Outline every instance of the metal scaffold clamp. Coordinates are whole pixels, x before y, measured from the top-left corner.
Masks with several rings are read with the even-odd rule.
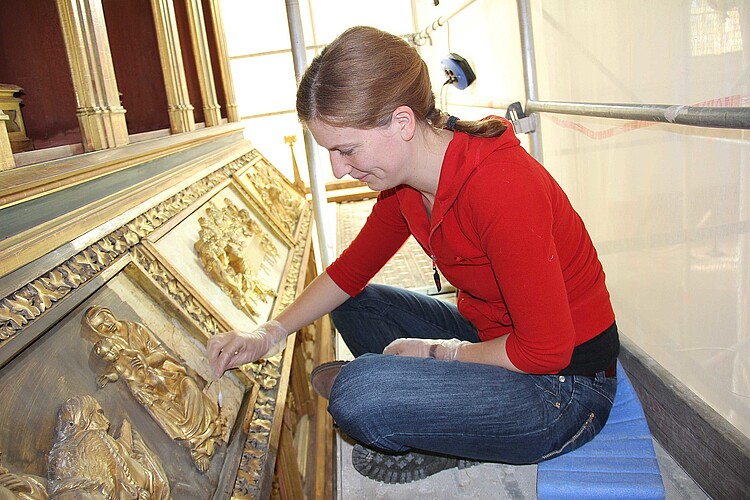
[[[521,102],[515,102],[508,106],[504,117],[510,121],[516,134],[525,133],[531,133],[536,131],[536,119],[535,115],[526,116],[520,103]]]

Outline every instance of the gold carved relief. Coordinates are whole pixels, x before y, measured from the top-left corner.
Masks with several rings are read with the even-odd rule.
[[[199,217],[198,221],[200,225],[199,238],[194,247],[206,272],[239,309],[256,318],[260,316],[254,306],[258,301],[266,302],[276,296],[274,289],[263,281],[263,275],[267,276],[270,270],[266,265],[275,263],[280,254],[270,237],[264,233],[263,229],[251,216],[247,209],[239,209],[226,197],[224,207],[220,209],[211,204],[205,210],[205,216]],[[255,258],[248,259],[248,254]]]
[[[248,175],[261,194],[262,202],[275,213],[289,232],[293,234],[301,213],[301,207],[298,197],[294,196],[286,186],[286,184],[273,167],[265,161],[262,160],[255,163],[252,168],[248,171]]]
[[[45,479],[34,475],[12,472],[0,464],[0,499],[40,500],[44,500],[48,499]]]
[[[144,246],[138,245],[131,250],[134,259],[155,284],[169,297],[189,316],[194,320],[203,332],[210,336],[223,331],[217,321],[180,281]]]
[[[70,293],[95,276],[119,256],[126,252],[153,231],[200,197],[231,176],[238,169],[259,157],[257,150],[252,150],[196,182],[176,195],[160,203],[70,258],[60,265],[0,300],[0,349],[6,341],[16,335],[22,330]],[[215,329],[206,330],[215,333]]]
[[[110,364],[110,369],[96,379],[101,387],[111,382],[124,381],[137,401],[144,407],[164,431],[173,439],[187,446],[199,471],[204,472],[208,470],[212,456],[221,439],[224,424],[220,416],[218,406],[203,392],[194,378],[188,373],[179,360],[170,355],[142,323],[117,319],[109,309],[99,306],[91,306],[85,314],[86,324],[100,337],[94,346],[95,354]]]
[[[109,434],[110,423],[98,402],[92,396],[84,395],[68,399],[59,410],[54,441],[48,459],[48,490],[50,498],[101,498],[165,500],[171,498],[169,482],[161,464],[136,431],[132,429],[127,420],[123,422],[117,439]]]

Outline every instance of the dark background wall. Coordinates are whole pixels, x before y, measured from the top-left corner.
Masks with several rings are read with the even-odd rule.
[[[76,101],[57,10],[54,2],[47,0],[36,0],[12,1],[0,0],[0,18],[3,26],[0,30],[0,83],[15,84],[24,88],[22,113],[28,136],[32,141],[35,149],[81,143],[81,135],[76,114]]]
[[[102,2],[118,88],[123,106],[126,110],[126,120],[129,134],[169,128],[168,104],[158,48],[155,25],[149,0],[103,0]]]

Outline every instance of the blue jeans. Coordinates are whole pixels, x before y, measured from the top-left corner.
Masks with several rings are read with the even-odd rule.
[[[516,373],[500,367],[482,364],[381,354],[384,347],[398,337],[451,338],[479,342],[476,329],[459,314],[455,306],[435,298],[388,286],[371,284],[357,296],[348,300],[331,313],[334,323],[356,359],[342,368],[334,383],[329,400],[329,411],[342,431],[363,444],[383,451],[402,452],[413,449],[479,460],[518,464],[531,464],[574,450],[592,439],[606,422],[614,399],[617,379],[604,377],[603,372],[592,376],[533,375]]]

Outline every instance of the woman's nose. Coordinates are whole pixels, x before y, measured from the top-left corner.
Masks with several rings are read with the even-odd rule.
[[[340,179],[351,172],[352,168],[348,164],[346,160],[339,152],[334,151],[330,153],[330,160],[334,176],[338,179]]]

